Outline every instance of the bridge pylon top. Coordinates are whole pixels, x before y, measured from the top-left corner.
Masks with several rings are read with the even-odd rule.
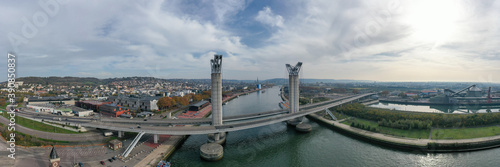
[[[299,62],[295,65],[297,66],[291,66],[290,64],[286,64],[286,67],[288,71],[289,75],[298,75],[302,64],[302,62]]]
[[[214,55],[214,59],[211,59],[211,65],[212,73],[221,73],[222,63],[222,55]]]

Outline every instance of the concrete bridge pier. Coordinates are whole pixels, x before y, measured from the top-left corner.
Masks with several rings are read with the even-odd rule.
[[[155,140],[153,140],[155,144],[157,144],[159,139],[159,135],[157,134],[155,134],[153,135],[154,139]]]
[[[301,123],[297,125],[296,124],[296,129],[298,132],[302,132],[306,133],[312,131],[312,126],[309,124],[305,123]]]
[[[208,143],[214,143],[221,144],[221,145],[225,143],[226,141],[226,133],[224,132],[220,132],[222,133],[208,134]]]
[[[206,143],[200,147],[200,157],[205,160],[210,161],[217,161],[223,158],[223,146],[219,144],[215,143]]]
[[[124,132],[122,131],[118,131],[118,138],[120,138],[124,137]]]
[[[172,115],[171,112],[168,112],[167,114],[167,118],[170,119],[172,119]]]
[[[287,121],[287,125],[294,126],[295,126],[302,123],[303,119],[303,117],[297,117],[299,118],[295,118]]]

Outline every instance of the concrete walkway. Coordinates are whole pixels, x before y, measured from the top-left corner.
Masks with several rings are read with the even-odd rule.
[[[480,145],[484,143],[488,143],[496,141],[500,141],[500,135],[495,136],[485,137],[470,139],[444,140],[424,139],[403,138],[395,137],[395,136],[372,132],[348,126],[337,121],[328,120],[315,114],[310,114],[309,116],[315,119],[332,125],[336,127],[364,137],[368,139],[372,139],[386,143],[392,143],[393,145],[404,146],[411,146],[421,148],[427,148],[429,143],[432,143],[446,145],[451,145],[455,144],[464,145]],[[468,150],[471,150],[489,148],[482,146],[482,148],[472,148]],[[447,150],[450,151],[469,151],[467,150]]]
[[[145,158],[135,165],[135,167],[152,167],[156,166],[156,164],[166,156],[174,151],[179,143],[183,140],[185,136],[172,136],[147,156]]]

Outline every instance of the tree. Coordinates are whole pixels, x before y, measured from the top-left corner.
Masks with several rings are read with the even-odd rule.
[[[164,109],[167,108],[168,104],[167,99],[168,98],[170,97],[162,97],[158,100],[157,105],[160,109]]]
[[[0,98],[0,106],[6,106],[6,100],[4,98]]]
[[[385,90],[383,91],[379,94],[382,94],[380,95],[386,97],[386,95],[387,97],[390,92],[386,90]]]
[[[403,92],[402,92],[397,96],[403,97],[401,98],[406,98],[408,96]]]
[[[211,91],[210,90],[208,91],[203,91],[202,94],[207,96],[210,97],[211,97]]]
[[[203,99],[201,94],[197,94],[193,96],[193,100],[195,101],[199,101]]]
[[[178,102],[180,103],[178,104],[185,106],[189,105],[189,101],[187,96],[183,97],[181,97]]]
[[[419,98],[419,96],[417,95],[415,95],[411,97],[414,101],[418,100]]]
[[[358,89],[354,89],[353,88],[352,93],[357,94],[359,93],[359,90]]]

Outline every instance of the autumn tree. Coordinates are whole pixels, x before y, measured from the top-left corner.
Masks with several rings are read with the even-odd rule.
[[[389,95],[390,92],[386,90],[385,90],[380,93],[381,95],[381,96],[385,97]]]
[[[6,106],[6,100],[4,98],[0,98],[0,106]]]

